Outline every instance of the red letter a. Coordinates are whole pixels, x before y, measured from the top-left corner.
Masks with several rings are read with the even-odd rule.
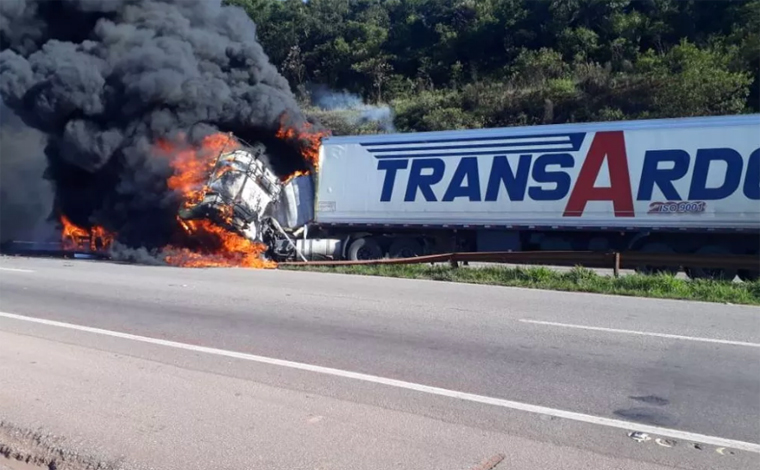
[[[616,217],[634,217],[632,193],[625,148],[624,134],[621,130],[611,132],[598,132],[595,136],[579,174],[575,185],[569,199],[563,217],[578,217],[582,215],[588,201],[612,201]],[[606,156],[610,175],[610,187],[593,187],[603,163]]]

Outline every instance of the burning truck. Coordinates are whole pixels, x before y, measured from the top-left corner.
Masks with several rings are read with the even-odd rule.
[[[192,267],[213,266],[268,267],[285,260],[400,258],[454,250],[476,252],[549,250],[634,251],[689,254],[757,254],[760,243],[760,114],[752,115],[555,125],[397,134],[329,137],[303,113],[287,79],[273,66],[258,40],[257,27],[240,8],[215,0],[194,1],[158,0],[61,1],[24,0],[21,8],[0,9],[0,101],[44,138],[44,150],[22,152],[15,167],[3,158],[3,194],[24,195],[44,178],[52,189],[50,211],[27,204],[26,197],[0,198],[0,214],[13,213],[13,225],[45,212],[62,227],[64,251],[100,251],[121,259]],[[733,278],[737,270],[689,266],[684,270],[694,278]],[[44,176],[24,170],[27,161],[43,161]],[[26,132],[22,126],[10,128],[0,121],[19,143]],[[37,239],[35,224],[12,232]],[[643,270],[676,272],[680,266],[642,266]],[[737,272],[744,279],[758,278],[756,268]]]
[[[281,259],[288,249],[282,245],[293,245],[291,234],[294,229],[305,224],[311,216],[304,210],[312,205],[313,197],[310,172],[297,172],[283,179],[279,178],[271,168],[265,145],[258,143],[252,145],[228,133],[215,159],[199,166],[200,172],[188,179],[185,173],[179,173],[182,184],[177,184],[171,178],[168,186],[185,191],[186,198],[177,215],[179,221],[186,230],[192,231],[196,224],[210,222],[231,232],[237,233],[256,245],[266,247],[271,258]],[[204,176],[203,169],[208,171]]]
[[[294,240],[300,233],[304,233],[313,216],[314,189],[312,176],[317,166],[316,159],[310,159],[307,151],[309,171],[298,171],[283,178],[277,177],[270,164],[271,158],[265,145],[261,143],[250,144],[230,134],[217,134],[206,139],[204,146],[219,149],[214,158],[200,158],[197,152],[175,155],[172,161],[177,173],[167,182],[170,188],[183,193],[184,201],[177,214],[177,218],[183,228],[191,234],[199,224],[209,224],[243,237],[256,248],[256,252],[270,259],[281,260],[292,259],[296,256],[303,260],[312,259],[320,254],[306,249],[302,239]],[[307,134],[317,143],[322,134]],[[280,134],[281,139],[292,137]]]
[[[757,142],[760,115],[752,115],[446,131],[425,133],[330,137],[318,135],[306,156],[310,169],[281,179],[269,168],[267,150],[262,144],[247,145],[228,136],[228,142],[198,176],[202,190],[188,198],[177,217],[187,225],[211,220],[259,245],[262,254],[274,261],[294,260],[403,258],[445,251],[628,250],[693,253],[757,254],[760,226],[759,205],[760,151]],[[736,270],[693,267],[684,268],[694,278],[734,278]],[[744,279],[757,279],[758,271],[741,270],[737,273]],[[662,162],[676,163],[675,171],[660,169]],[[641,268],[677,272],[678,267]]]

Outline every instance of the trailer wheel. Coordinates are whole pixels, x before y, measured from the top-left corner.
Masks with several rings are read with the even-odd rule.
[[[383,256],[383,251],[377,241],[370,237],[365,237],[355,240],[350,246],[348,252],[348,258],[353,261],[381,259]]]
[[[642,274],[666,274],[675,276],[680,271],[680,267],[676,266],[662,266],[642,265],[635,268],[635,272]],[[658,243],[649,243],[642,246],[638,251],[648,253],[656,253],[671,254],[675,252],[670,246],[663,243]]]
[[[397,238],[391,245],[388,252],[390,258],[411,258],[419,256],[422,254],[422,246],[415,239],[409,238]]]
[[[732,281],[737,276],[737,270],[729,268],[707,268],[690,266],[685,268],[686,274],[692,279],[707,279]],[[708,245],[696,250],[694,254],[732,254],[728,248],[718,245]]]

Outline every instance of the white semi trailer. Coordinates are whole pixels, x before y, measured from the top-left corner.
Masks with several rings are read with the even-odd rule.
[[[273,175],[261,164],[244,175],[265,197],[248,190],[252,205],[234,226],[270,246],[269,255],[276,260],[305,259],[366,259],[415,256],[448,251],[570,250],[636,250],[667,253],[760,254],[760,114],[747,115],[556,125],[327,138],[321,144],[318,170],[282,185],[273,184]],[[686,273],[695,278],[735,277],[755,279],[759,272],[689,267]],[[209,207],[230,214],[229,204],[241,208],[246,201],[219,198]],[[250,153],[252,162],[264,150],[258,145]],[[668,266],[648,269],[674,271],[680,268]]]

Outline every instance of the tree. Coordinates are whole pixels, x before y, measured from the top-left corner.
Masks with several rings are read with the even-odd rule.
[[[371,78],[375,93],[375,101],[379,102],[383,102],[383,88],[389,81],[393,69],[386,57],[378,56],[380,57],[372,57],[354,64],[351,69],[366,75]]]
[[[537,123],[741,113],[760,110],[760,0],[705,1],[693,0],[308,0],[225,0],[244,8],[256,23],[259,38],[270,57],[297,90],[315,83],[336,90],[348,90],[370,101],[386,101],[394,105],[397,128],[409,131],[464,127],[497,126]]]
[[[731,70],[731,65],[735,60],[738,51],[737,47],[722,47],[715,45],[706,49],[701,49],[684,40],[665,54],[659,54],[649,51],[639,60],[639,67],[655,83],[652,114],[665,117],[693,116],[717,114],[737,114],[745,111],[752,77],[748,72]]]

